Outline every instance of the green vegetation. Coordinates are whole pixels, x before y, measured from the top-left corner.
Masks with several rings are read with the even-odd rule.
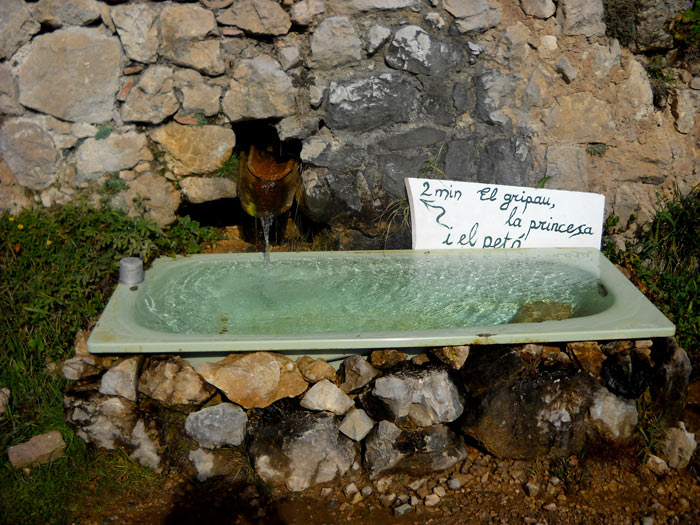
[[[384,220],[387,224],[385,234],[385,245],[387,241],[393,225],[396,225],[397,232],[410,226],[410,206],[407,198],[402,198],[391,201],[385,209],[377,219],[378,222],[383,222]]]
[[[589,155],[601,157],[604,156],[607,150],[607,145],[603,143],[599,143],[589,143],[586,148],[586,151]]]
[[[590,479],[590,470],[586,462],[586,448],[577,456],[571,456],[567,458],[560,458],[554,459],[550,466],[549,472],[551,476],[555,476],[559,478],[563,484],[565,493],[572,494],[584,489],[589,485]]]
[[[543,189],[547,183],[551,178],[551,176],[543,176],[542,178],[537,181],[536,188],[539,189]]]
[[[700,0],[686,1],[686,5],[687,9],[676,19],[672,25],[674,37],[679,45],[682,54],[686,62],[696,61],[700,59]]]
[[[114,195],[129,188],[126,180],[120,178],[119,173],[114,173],[108,174],[108,175],[104,183],[103,189],[103,193],[107,195]]]
[[[147,263],[158,255],[197,252],[201,243],[214,239],[214,233],[186,217],[165,231],[147,219],[130,219],[122,212],[103,207],[91,208],[85,205],[69,205],[48,210],[38,209],[25,210],[17,216],[0,215],[0,385],[11,389],[10,405],[0,424],[0,523],[61,523],[70,517],[72,496],[96,476],[116,482],[115,476],[127,477],[129,485],[138,485],[132,478],[149,479],[150,473],[116,452],[104,454],[89,450],[64,422],[62,403],[66,382],[56,374],[52,365],[71,355],[76,333],[89,325],[102,310],[115,285],[119,258],[126,256],[142,255]],[[66,455],[49,464],[23,471],[15,471],[7,460],[6,451],[8,447],[50,430],[59,430],[67,444]]]
[[[700,185],[684,196],[677,191],[671,197],[660,197],[656,216],[648,223],[643,225],[634,246],[629,242],[624,250],[618,250],[608,242],[604,248],[606,255],[613,261],[625,267],[631,272],[633,281],[676,325],[678,342],[696,362],[700,357],[700,306],[697,301],[700,296],[700,278],[698,274],[700,259]],[[631,220],[624,229],[616,229],[618,220],[610,218],[606,226],[608,233],[623,231],[631,226]]]
[[[218,169],[216,172],[216,177],[222,177],[237,178],[238,174],[239,166],[239,154],[235,151]]]
[[[637,34],[637,16],[641,3],[637,0],[607,0],[603,2],[604,8],[604,18],[606,25],[606,32],[607,36],[617,39],[621,45],[628,47],[635,42]]]
[[[444,159],[446,151],[446,145],[443,143],[440,147],[435,155],[427,159],[419,171],[419,178],[440,179],[446,176],[444,171],[440,167]]]
[[[101,140],[106,138],[112,133],[112,129],[109,126],[105,125],[100,125],[97,132],[96,133],[94,138],[98,140]]]
[[[646,458],[648,454],[659,455],[662,450],[662,441],[664,438],[666,430],[666,425],[662,419],[660,411],[655,409],[648,400],[648,392],[637,402],[638,422],[636,428],[636,433],[640,448],[639,455],[643,456],[641,461],[646,462]]]
[[[676,77],[669,69],[665,59],[659,55],[647,63],[646,68],[649,78],[653,96],[653,101],[655,106],[661,108],[665,106],[668,100],[670,94],[677,81]]]

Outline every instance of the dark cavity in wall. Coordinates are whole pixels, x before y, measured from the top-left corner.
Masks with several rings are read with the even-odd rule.
[[[258,246],[264,246],[262,229],[259,222],[244,211],[239,198],[224,198],[197,204],[183,202],[177,212],[178,216],[188,216],[203,225],[214,227],[238,226],[243,240]],[[277,120],[253,120],[233,124],[232,128],[236,136],[236,145],[234,154],[238,156],[241,163],[245,161],[241,154],[247,154],[252,146],[259,150],[271,152],[280,159],[292,158],[299,160],[302,145],[300,140],[280,141],[275,126]],[[280,244],[288,240],[291,231],[295,231],[295,236],[304,238],[316,234],[327,226],[314,223],[303,217],[295,202],[291,209],[275,218],[271,228],[270,240],[272,245]]]

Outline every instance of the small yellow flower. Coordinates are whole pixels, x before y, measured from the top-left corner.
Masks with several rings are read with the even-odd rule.
[[[16,219],[15,218],[11,216],[10,218],[9,216],[9,221],[12,222]]]
[[[50,246],[52,243],[52,241],[51,240],[47,240],[46,242],[46,246]]]
[[[18,224],[17,227],[19,229],[23,229],[24,227],[24,225],[22,224]]]

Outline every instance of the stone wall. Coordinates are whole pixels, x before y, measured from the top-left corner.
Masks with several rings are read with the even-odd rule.
[[[642,220],[651,216],[657,192],[677,186],[684,192],[699,182],[698,157],[700,81],[685,71],[675,85],[669,107],[654,107],[649,79],[640,60],[605,35],[602,1],[564,0],[380,0],[203,0],[199,2],[67,0],[2,0],[0,14],[0,112],[5,114],[0,131],[0,207],[14,212],[32,204],[47,206],[70,201],[83,194],[96,201],[103,197],[134,215],[148,212],[159,224],[171,223],[181,202],[199,202],[237,195],[234,179],[213,176],[239,142],[255,140],[246,124],[263,122],[275,128],[279,138],[304,161],[301,210],[317,222],[352,221],[376,217],[393,201],[403,197],[403,177],[423,175],[461,180],[534,186],[544,179],[548,188],[604,192],[608,211],[625,218],[634,212]]]
[[[638,419],[637,403],[653,402],[655,412],[669,428],[667,436],[680,435],[684,446],[664,444],[663,452],[672,468],[686,467],[696,447],[695,436],[678,421],[686,401],[691,367],[687,354],[672,338],[651,340],[512,345],[481,345],[431,348],[412,358],[398,350],[374,350],[366,361],[360,354],[345,358],[338,372],[326,361],[303,355],[295,362],[283,355],[265,352],[232,354],[215,363],[203,363],[194,368],[180,356],[153,356],[109,357],[87,354],[84,333],[80,333],[75,356],[63,363],[62,373],[71,383],[64,398],[65,416],[82,440],[107,449],[124,448],[137,462],[159,471],[173,468],[201,480],[233,473],[232,453],[244,445],[257,475],[266,482],[295,492],[345,476],[353,466],[375,480],[395,472],[420,476],[449,469],[466,459],[465,439],[498,458],[524,459],[568,457],[580,453],[584,447],[630,445]],[[653,456],[666,470],[663,458]]]

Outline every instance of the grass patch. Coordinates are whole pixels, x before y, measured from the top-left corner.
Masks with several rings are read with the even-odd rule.
[[[589,143],[586,147],[586,151],[589,155],[601,157],[604,156],[607,150],[607,145],[603,143]]]
[[[608,241],[603,250],[611,260],[629,270],[635,283],[676,326],[676,339],[696,363],[700,357],[700,279],[698,273],[700,262],[700,185],[696,187],[686,195],[682,195],[676,190],[673,195],[659,198],[656,216],[643,226],[635,244],[628,243],[624,250],[618,250]],[[618,232],[616,219],[610,218],[605,226],[609,233]]]
[[[215,174],[218,177],[226,177],[235,179],[238,175],[239,165],[239,154],[234,152],[217,170]]]
[[[158,255],[197,252],[201,243],[214,239],[214,232],[186,218],[164,231],[148,219],[130,219],[123,212],[104,207],[92,208],[85,205],[69,205],[50,209],[27,209],[15,217],[6,214],[0,215],[0,379],[0,385],[11,389],[10,407],[0,425],[0,523],[59,523],[67,519],[72,494],[93,471],[94,458],[65,422],[62,403],[66,382],[47,366],[71,356],[76,331],[86,327],[102,310],[116,283],[119,258],[127,256],[143,256],[147,263]],[[46,465],[31,469],[28,474],[15,471],[8,462],[6,452],[8,447],[50,430],[59,430],[67,443],[66,456]]]

